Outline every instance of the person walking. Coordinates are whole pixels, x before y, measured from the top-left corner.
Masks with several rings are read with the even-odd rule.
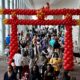
[[[15,54],[13,60],[14,58],[14,62],[16,67],[16,73],[17,75],[19,71],[19,79],[21,79],[22,71],[22,56],[20,52],[20,50],[17,50],[19,51]]]

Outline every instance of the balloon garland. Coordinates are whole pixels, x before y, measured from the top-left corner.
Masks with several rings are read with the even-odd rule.
[[[68,19],[60,20],[44,20],[44,18],[42,19],[39,18],[39,20],[31,20],[27,19],[27,20],[24,19],[16,20],[16,23],[20,25],[32,25],[30,24],[35,25],[75,25],[73,26],[78,25],[80,24],[80,21],[79,20],[75,20],[75,19],[71,21],[73,22],[69,22],[69,20]],[[13,23],[13,19],[5,19],[2,21],[6,24],[12,24]]]
[[[65,39],[64,54],[64,59],[63,57],[64,61],[64,63],[63,63],[65,71],[66,70],[72,70],[73,68],[73,64],[74,66],[73,61],[73,48],[72,35],[72,25],[70,24],[69,25],[65,25],[66,28]],[[72,16],[71,15],[67,15],[66,18],[66,20],[69,20],[69,23],[73,22],[72,21]]]
[[[66,9],[64,8],[64,9],[47,9],[47,8],[43,8],[43,11],[45,13],[45,15],[66,15],[66,14],[71,14],[71,15],[80,15],[80,9]],[[38,10],[34,10],[34,9],[0,9],[0,14],[9,14],[10,15],[11,13],[16,12],[17,15],[37,15],[37,13],[36,13]],[[40,10],[40,9],[39,9]]]
[[[18,24],[23,25],[65,25],[66,29],[65,39],[65,43],[64,58],[64,62],[63,66],[64,64],[64,69],[67,70],[72,70],[73,68],[73,51],[72,36],[72,25],[80,25],[80,20],[78,20],[72,19],[72,16],[75,15],[80,15],[80,9],[49,9],[49,4],[47,3],[48,6],[46,8],[42,7],[44,8],[38,10],[30,9],[5,9],[1,10],[0,8],[0,14],[7,14],[12,15],[12,19],[5,19],[2,21],[6,24],[8,24],[12,25],[11,36],[10,51],[10,55],[9,59],[10,58],[9,62],[10,64],[14,55],[18,49],[17,33],[17,26]],[[62,20],[45,20],[45,17],[48,15],[66,15],[66,18]],[[17,16],[15,15],[35,15],[39,18],[36,20],[27,20],[17,19]]]
[[[11,35],[10,46],[10,54],[9,59],[9,63],[10,65],[15,54],[18,50],[18,45],[17,32],[17,21],[16,23],[17,18],[15,13],[16,12],[12,13],[12,21],[13,21],[11,25],[12,25],[11,28],[11,33],[12,31]],[[7,21],[6,22],[7,24]]]
[[[44,20],[45,16],[45,12],[44,14],[43,9],[37,11],[37,16],[39,20]]]

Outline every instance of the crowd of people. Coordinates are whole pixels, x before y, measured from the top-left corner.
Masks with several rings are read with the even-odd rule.
[[[41,30],[37,30],[34,28],[31,30],[33,31],[29,31],[28,29],[26,36],[24,36],[24,32],[19,33],[18,36],[19,48],[17,52],[17,54],[16,52],[12,61],[11,65],[8,65],[8,70],[4,75],[4,80],[70,80],[70,76],[68,71],[64,71],[62,64],[63,64],[63,60],[64,44],[64,36],[60,31],[58,35],[57,33],[57,30],[53,28],[50,30],[47,28],[45,28]]]

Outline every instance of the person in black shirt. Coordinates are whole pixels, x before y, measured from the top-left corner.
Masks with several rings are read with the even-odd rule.
[[[17,80],[16,74],[13,70],[13,67],[10,65],[8,65],[8,70],[9,71],[5,72],[4,76],[4,80]]]
[[[31,70],[30,75],[30,79],[28,80],[42,80],[41,77],[39,70],[39,67],[36,65],[34,65]]]

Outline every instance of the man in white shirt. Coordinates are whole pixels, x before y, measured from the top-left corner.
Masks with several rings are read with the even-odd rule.
[[[19,77],[21,80],[22,70],[22,54],[21,56],[20,51],[17,51],[19,52],[15,54],[13,59],[14,59],[15,64],[16,68],[16,74],[17,74],[19,70]]]

